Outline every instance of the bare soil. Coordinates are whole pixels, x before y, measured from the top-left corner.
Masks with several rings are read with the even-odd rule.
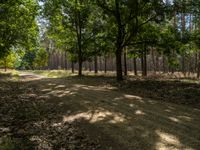
[[[191,149],[198,150],[200,146],[200,85],[193,83],[186,83],[178,81],[159,80],[149,79],[129,79],[120,83],[116,83],[114,77],[78,77],[74,76],[62,78],[47,78],[32,74],[25,74],[20,76],[19,81],[5,80],[0,80],[0,149],[5,148],[8,144],[11,148],[18,149],[71,149],[76,150],[80,149],[125,150],[159,150],[170,149],[186,150]]]

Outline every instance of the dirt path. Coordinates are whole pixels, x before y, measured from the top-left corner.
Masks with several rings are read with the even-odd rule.
[[[40,75],[29,72],[19,72],[19,76],[21,80],[27,80],[27,81],[40,79],[47,78],[44,76]]]
[[[78,121],[80,125],[84,129],[86,129],[90,136],[94,138],[99,137],[103,149],[125,150],[142,149],[142,150],[159,149],[163,150],[166,149],[199,149],[200,145],[200,110],[181,105],[181,106],[175,104],[156,101],[142,97],[120,90],[113,86],[106,85],[99,81],[90,81],[73,78],[67,79],[49,80],[46,85],[41,86],[44,96],[48,97],[47,99],[56,105],[60,105],[60,107],[63,111],[63,121],[68,122]]]
[[[200,147],[200,110],[184,105],[178,105],[157,100],[150,99],[136,94],[135,95],[133,90],[128,92],[117,87],[109,84],[104,79],[94,78],[89,79],[85,78],[71,77],[60,79],[49,79],[33,74],[22,73],[20,76],[29,79],[23,83],[27,90],[32,88],[37,89],[36,95],[37,99],[42,99],[45,103],[52,104],[55,109],[59,110],[59,116],[55,115],[54,117],[61,117],[60,123],[71,123],[75,122],[91,139],[98,139],[102,150],[135,150],[133,149],[142,150],[169,150],[173,149],[182,150],[198,150]],[[46,115],[51,115],[51,111],[49,109]]]

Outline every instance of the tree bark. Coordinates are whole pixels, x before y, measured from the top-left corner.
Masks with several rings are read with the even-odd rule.
[[[144,53],[143,52],[144,56],[143,54],[144,60],[144,68],[143,66],[144,72],[144,76],[147,76],[147,51],[146,46],[145,44]]]
[[[104,72],[107,73],[107,57],[105,55],[104,60]]]
[[[48,69],[51,69],[51,66],[50,68],[51,64],[51,54],[49,50],[49,47],[46,48],[46,49],[48,56]]]
[[[97,55],[95,55],[94,60],[94,70],[96,75],[98,72],[98,63],[97,65],[98,61]]]
[[[198,62],[197,73],[197,77],[199,80],[200,76],[200,53],[199,51],[198,58]]]
[[[115,10],[116,8],[115,16],[117,23],[118,32],[117,36],[116,49],[116,65],[117,77],[117,81],[121,81],[123,80],[122,67],[122,61],[121,59],[123,47],[122,48],[123,38],[123,28],[121,19],[120,10],[119,12],[120,8],[119,4],[120,6],[119,0],[115,0]]]
[[[82,51],[81,40],[80,39],[82,38],[79,38],[78,43],[79,50],[78,51],[78,62],[79,66],[78,75],[81,76],[82,74]],[[80,37],[81,37],[81,36],[80,35]]]
[[[127,76],[127,49],[125,47],[124,54],[124,75]]]
[[[165,61],[165,57],[163,53],[162,58],[162,65],[163,69],[162,70],[164,74],[166,72]]]
[[[183,9],[182,7],[181,20],[181,24],[182,36],[182,40],[184,35],[185,34],[186,26],[185,16],[184,9],[185,4],[183,3],[182,2],[183,6],[182,4]],[[185,52],[183,52],[182,57],[182,71],[185,77],[186,75],[186,69],[185,66],[186,68],[185,62],[186,64],[185,58],[186,60],[185,56]]]
[[[56,65],[57,69],[60,69],[59,64],[59,54],[60,53],[56,52],[56,61],[57,67]]]
[[[102,71],[102,63],[101,58],[103,57],[100,56],[98,57],[97,58],[97,62],[98,70],[101,71]]]
[[[67,67],[67,51],[65,49],[65,55],[64,53],[65,57],[64,59],[65,65],[64,63],[65,67],[65,70],[69,69]]]
[[[74,75],[74,62],[72,60],[71,65],[72,72]]]
[[[134,72],[135,76],[139,75],[137,73],[137,60],[134,56],[133,60],[134,66]]]
[[[156,72],[156,67],[155,54],[153,47],[151,51],[152,59],[153,67],[153,71]]]
[[[182,57],[182,71],[184,75],[185,76],[186,76],[186,72],[185,59],[185,54],[183,54]],[[184,52],[183,51],[183,53],[184,53]]]
[[[82,28],[81,23],[81,18],[80,11],[78,10],[76,10],[76,17],[75,21],[76,31],[77,36],[78,48],[78,67],[79,65],[78,71],[78,75],[81,76],[82,74],[82,60],[83,62],[82,55],[82,43],[81,45],[82,37],[82,30],[81,32]],[[75,2],[77,5],[77,0]]]
[[[89,63],[89,70],[91,73],[92,69],[91,62],[87,62]]]
[[[195,54],[194,58],[195,56],[195,63],[194,72],[197,72],[198,64],[198,52],[196,50]]]
[[[141,52],[141,68],[142,76],[144,76],[144,61],[143,52]]]
[[[121,57],[122,49],[118,48],[116,51],[116,65],[117,77],[117,81],[122,81],[123,79],[122,70],[122,66]]]
[[[160,68],[159,61],[159,55],[157,51],[156,53],[156,72],[155,73],[159,72]]]

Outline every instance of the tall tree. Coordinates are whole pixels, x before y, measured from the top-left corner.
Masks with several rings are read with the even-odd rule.
[[[106,17],[107,22],[111,22],[112,26],[110,27],[113,28],[114,32],[115,47],[116,63],[117,79],[118,81],[123,80],[122,69],[122,62],[121,57],[123,49],[131,43],[134,39],[142,26],[151,21],[155,20],[159,20],[162,18],[157,16],[162,12],[161,10],[163,5],[163,1],[159,0],[140,1],[138,0],[108,0],[110,1],[102,0],[97,0],[97,5],[102,8]]]
[[[73,41],[76,44],[73,44],[73,50],[76,50],[75,54],[77,54],[78,63],[79,65],[79,69],[78,74],[82,76],[82,64],[85,59],[84,57],[87,45],[87,41],[92,37],[93,37],[92,32],[87,32],[89,31],[88,26],[88,19],[91,13],[91,8],[90,2],[89,0],[85,1],[79,0],[48,0],[46,1],[45,2],[44,13],[46,17],[49,21],[53,29],[57,26],[57,23],[61,25],[68,36],[68,37],[65,38],[67,39],[72,36]],[[60,18],[59,20],[58,22],[58,18]],[[68,34],[71,33],[70,35]]]
[[[19,0],[15,1],[11,0],[1,0],[0,5],[0,58],[1,58],[7,55],[13,46],[14,47],[21,46],[26,47],[26,48],[30,46],[30,44],[34,44],[37,39],[38,35],[38,27],[36,21],[36,16],[38,15],[38,11],[39,7],[36,1],[37,0]]]

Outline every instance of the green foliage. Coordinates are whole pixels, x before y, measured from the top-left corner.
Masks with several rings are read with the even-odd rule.
[[[38,29],[36,21],[36,17],[38,13],[38,7],[39,9],[37,2],[34,0],[19,0],[15,1],[11,0],[4,0],[0,2],[0,31],[0,58],[1,58],[8,54],[10,49],[13,47],[23,46],[24,47],[29,47],[30,44],[34,44],[36,40],[38,33]]]
[[[196,47],[196,50],[200,49],[200,30],[194,30],[196,31],[192,33],[192,40]]]
[[[5,58],[0,59],[0,67],[2,67],[15,68],[17,61],[17,55],[14,51],[10,51],[6,56],[3,57]]]
[[[124,0],[120,0],[112,1],[114,0],[107,1],[103,1],[97,0],[97,5],[103,9],[105,14],[104,20],[111,25],[112,35],[114,36],[116,43],[117,41],[117,37],[121,34],[122,42],[121,40],[122,47],[127,46],[133,42],[138,33],[142,32],[141,28],[148,22],[157,21],[161,20],[164,10],[163,8],[164,4],[162,1],[136,1],[130,0],[126,1]]]
[[[25,53],[22,59],[21,65],[20,65],[19,69],[34,69],[34,61],[36,57],[36,49],[31,49],[26,51],[25,52]]]
[[[47,66],[48,57],[47,53],[45,49],[41,48],[42,49],[38,49],[36,53],[36,56],[33,62],[34,69],[35,68],[39,68]]]
[[[181,43],[180,42],[177,37],[179,36],[177,30],[175,29],[171,26],[164,26],[161,31],[159,44],[160,48],[162,48],[164,54],[168,56],[177,51],[177,49],[179,49]]]
[[[104,56],[115,53],[118,67],[115,67],[122,71],[119,67],[122,64],[120,59],[124,48],[128,48],[128,55],[135,58],[140,57],[143,52],[148,55],[149,50],[153,49],[157,51],[159,55],[163,55],[168,58],[168,62],[173,66],[177,66],[181,56],[190,58],[199,48],[199,22],[200,11],[199,2],[175,0],[175,1],[150,0],[146,1],[130,0],[97,0],[93,1],[89,0],[41,0],[42,4],[38,5],[38,0],[20,0],[16,1],[10,0],[0,2],[0,51],[1,65],[3,62],[3,58],[7,58],[10,63],[12,60],[9,52],[12,48],[18,53],[19,49],[24,52],[15,56],[18,60],[16,63],[8,64],[9,67],[18,67],[21,63],[20,67],[26,69],[39,69],[47,65],[48,54],[58,51],[64,51],[66,55],[71,61],[76,62],[90,61],[96,56]],[[195,31],[189,23],[189,21],[196,25]],[[38,25],[45,27],[44,30],[39,31]],[[45,46],[38,45],[40,40],[41,42]],[[38,23],[43,21],[42,25]],[[38,10],[42,7],[42,11]],[[45,47],[45,50],[40,47]]]
[[[19,67],[19,69],[39,69],[46,66],[47,64],[48,59],[48,55],[45,49],[44,48],[40,48],[36,47],[37,48],[33,48],[29,50],[25,51],[25,53],[22,59],[21,64]]]
[[[160,35],[160,30],[158,26],[158,25],[151,23],[152,24],[148,23],[146,24],[141,28],[140,32],[135,39],[133,44],[128,47],[132,50],[130,50],[128,56],[129,54],[129,57],[133,58],[137,58],[141,55],[143,51],[148,51],[151,46],[151,48],[157,45],[159,41]]]

